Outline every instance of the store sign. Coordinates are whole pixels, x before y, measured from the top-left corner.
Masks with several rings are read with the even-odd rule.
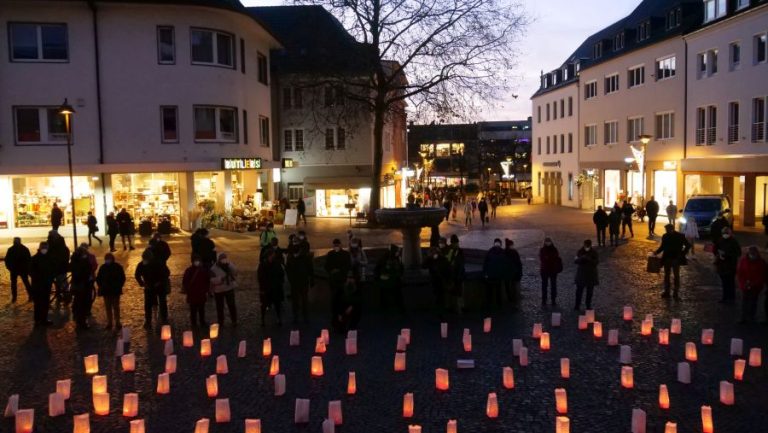
[[[543,165],[545,167],[560,167],[561,164],[560,161],[556,161],[554,162],[544,162]]]
[[[676,170],[677,166],[677,162],[675,161],[663,161],[663,169],[666,170]]]
[[[254,170],[262,168],[262,162],[261,158],[221,158],[221,166],[222,170]]]
[[[295,164],[292,158],[283,158],[282,161],[282,168],[294,168],[295,166]]]

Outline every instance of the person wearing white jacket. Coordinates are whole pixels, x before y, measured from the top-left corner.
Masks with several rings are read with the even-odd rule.
[[[684,234],[686,238],[691,245],[690,253],[694,256],[695,242],[699,238],[698,227],[694,217],[690,217],[686,219]]]
[[[224,319],[224,303],[226,302],[232,324],[237,326],[237,311],[235,301],[235,290],[237,286],[236,275],[236,268],[229,262],[226,253],[222,253],[218,255],[218,259],[211,269],[212,276],[211,281],[211,290],[214,295],[217,311],[218,323],[223,325]]]

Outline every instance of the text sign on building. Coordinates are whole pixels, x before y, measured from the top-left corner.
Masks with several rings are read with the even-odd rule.
[[[295,165],[293,159],[291,158],[283,158],[282,161],[282,168],[294,168]]]
[[[261,158],[221,158],[221,166],[222,170],[250,170],[261,169],[262,165],[262,161]]]

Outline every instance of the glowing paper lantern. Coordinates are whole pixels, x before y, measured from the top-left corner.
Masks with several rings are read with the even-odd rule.
[[[139,397],[137,393],[124,393],[123,408],[123,417],[135,417],[138,415],[139,405]]]
[[[681,319],[677,318],[672,318],[671,323],[670,330],[671,334],[681,334],[682,327],[681,323]]]
[[[329,330],[327,329],[322,329],[321,332],[320,336],[323,338],[325,344],[328,345],[330,342],[330,337]]]
[[[332,421],[335,425],[341,425],[343,422],[343,418],[341,402],[342,401],[336,400],[334,401],[329,401],[328,406],[328,419]]]
[[[283,374],[279,374],[274,377],[274,396],[281,396],[285,394],[286,390],[286,376]]]
[[[15,417],[15,433],[32,433],[34,425],[34,409],[21,409],[16,412]]]
[[[753,348],[751,350],[750,348],[749,359],[749,366],[752,367],[760,367],[762,364],[761,348]]]
[[[193,347],[194,345],[194,337],[192,331],[184,331],[182,337],[182,346],[186,348]]]
[[[540,350],[545,351],[551,350],[550,349],[550,334],[544,331],[541,335],[540,340]]]
[[[210,325],[209,330],[209,337],[210,339],[214,339],[218,338],[219,332],[219,325],[218,323],[214,323]]]
[[[732,383],[725,381],[720,381],[719,390],[720,402],[725,405],[734,405],[735,401],[734,388]]]
[[[357,339],[358,333],[358,331],[356,330],[348,330],[346,338],[355,339]]]
[[[300,344],[300,331],[296,330],[292,330],[290,333],[289,340],[289,345],[292,346],[299,346]]]
[[[316,356],[311,357],[311,376],[317,377],[323,376],[324,373],[323,368],[323,364],[322,357]]]
[[[702,432],[705,433],[714,433],[714,428],[711,407],[709,406],[701,406]]]
[[[591,309],[585,311],[585,316],[588,324],[594,323],[595,321],[595,311]]]
[[[499,409],[498,404],[497,397],[496,393],[489,393],[487,398],[486,409],[486,415],[490,418],[497,418],[499,414]]]
[[[463,347],[465,352],[471,352],[472,350],[472,338],[470,334],[467,334],[462,337],[462,341]]]
[[[556,419],[556,433],[570,433],[570,421],[568,417],[562,416],[557,416]]]
[[[335,426],[332,420],[328,419],[324,419],[321,426],[322,428],[322,433],[335,433]]]
[[[206,390],[208,398],[214,398],[218,396],[218,384],[217,375],[214,374],[207,377],[206,380]]]
[[[440,330],[441,338],[445,339],[446,337],[447,339],[448,329],[448,325],[446,322],[442,322],[440,326]]]
[[[279,357],[278,355],[274,355],[271,360],[269,374],[272,376],[276,376],[280,371],[280,366]]]
[[[85,374],[97,374],[99,371],[98,359],[98,355],[91,355],[84,357]]]
[[[551,326],[554,327],[560,327],[561,325],[561,317],[562,319],[561,313],[554,312],[551,316]]]
[[[653,326],[651,321],[645,320],[644,319],[641,323],[641,335],[646,336],[647,336],[651,335]]]
[[[738,359],[734,361],[734,379],[737,380],[742,381],[743,379],[745,369],[746,365],[746,360],[742,359]]]
[[[229,402],[229,398],[224,398],[222,399],[216,399],[215,404],[215,419],[217,423],[225,423],[230,422],[231,418],[231,414]]]
[[[560,360],[560,364],[561,378],[566,379],[570,378],[570,363],[569,358],[561,358]]]
[[[163,325],[161,328],[161,340],[166,341],[170,339],[171,339],[171,329],[170,325]]]
[[[437,390],[445,391],[449,389],[449,374],[448,370],[439,368],[435,370],[435,385]]]
[[[621,386],[624,388],[630,389],[634,387],[633,374],[633,368],[629,366],[623,366],[621,369]]]
[[[401,335],[404,337],[406,345],[409,345],[411,342],[411,330],[408,328],[402,328],[401,331],[400,335]]]
[[[401,334],[397,336],[396,351],[401,352],[403,352],[407,350],[407,341],[405,337]]]
[[[405,352],[398,352],[395,354],[394,365],[394,371],[398,372],[405,371],[406,369],[406,356]]]
[[[662,409],[669,409],[670,407],[670,399],[667,387],[665,384],[661,384],[659,388],[659,407]]]
[[[170,355],[166,357],[165,366],[165,372],[171,374],[175,373],[177,369],[177,356],[175,355]]]
[[[622,364],[630,364],[632,363],[632,359],[631,346],[626,345],[622,345],[621,347],[620,345],[620,355],[619,362]]]
[[[73,433],[90,433],[90,417],[88,413],[82,414],[73,416]]]
[[[408,433],[422,433],[422,427],[419,425],[409,425],[408,428]]]
[[[523,345],[522,339],[513,339],[512,344],[513,342],[513,355],[515,356],[519,356],[520,349],[524,346]]]
[[[100,393],[104,393],[108,392],[107,376],[103,375],[97,375],[92,377],[92,393],[95,394]]]
[[[211,349],[211,340],[209,339],[202,339],[200,342],[200,355],[204,357],[210,356],[212,352]]]
[[[239,342],[238,349],[238,355],[237,353],[238,358],[244,358],[246,357],[247,345],[246,340],[242,340]]]
[[[625,321],[629,321],[633,320],[633,310],[631,306],[624,306],[623,309],[623,320]]]
[[[658,335],[659,344],[662,345],[669,345],[669,329],[664,328],[659,330]]]
[[[57,380],[56,385],[56,392],[62,395],[62,397],[66,400],[70,398],[71,383],[71,379],[65,379],[61,380]]]
[[[588,329],[588,324],[586,318],[587,317],[583,315],[579,315],[578,318],[578,329],[580,330],[584,330]]]
[[[483,324],[483,332],[485,333],[489,333],[491,332],[492,324],[492,320],[489,316],[488,318],[485,318]]]
[[[542,331],[542,324],[540,323],[534,323],[533,325],[532,332],[532,336],[534,339],[538,339],[541,337]]]
[[[593,336],[596,338],[602,338],[603,332],[602,323],[597,321],[593,323]]]
[[[616,329],[611,329],[608,332],[607,346],[614,346],[618,345],[618,341],[619,331]]]
[[[116,357],[121,357],[124,353],[124,343],[121,337],[116,340],[115,352],[114,355]]]
[[[503,367],[503,385],[505,389],[513,389],[515,385],[514,374],[513,369],[510,367]]]
[[[170,393],[170,377],[168,373],[162,373],[158,375],[157,388],[157,393],[162,395]]]
[[[164,346],[164,355],[167,356],[173,354],[174,350],[173,341],[172,339],[169,339],[165,341]]]
[[[93,393],[93,401],[94,413],[97,415],[109,415],[110,409],[110,397],[108,393]]]
[[[693,362],[697,361],[697,349],[695,343],[691,342],[687,342],[685,346],[685,359],[689,361]]]
[[[194,433],[207,433],[209,432],[210,420],[207,418],[202,418],[197,421],[195,427]]]
[[[16,413],[19,409],[18,410],[19,404],[19,394],[14,394],[9,396],[8,402],[5,409],[4,416],[7,418],[14,417]]]
[[[65,400],[62,394],[57,392],[49,394],[49,416],[54,417],[62,415],[66,413],[65,404]]]
[[[216,360],[216,373],[224,375],[224,374],[228,374],[228,364],[226,355],[219,355]]]
[[[567,414],[568,411],[567,396],[566,390],[563,388],[556,388],[555,391],[556,411],[560,414]]]
[[[520,366],[527,366],[529,362],[528,357],[528,350],[526,347],[522,347],[520,350],[519,360]]]
[[[263,340],[262,349],[262,354],[264,357],[268,357],[272,355],[272,348],[271,339],[267,338]]]
[[[743,353],[743,340],[739,338],[733,338],[731,339],[730,350],[730,355],[735,356],[741,356]]]
[[[644,320],[648,321],[652,329],[654,326],[654,318],[653,314],[647,314]]]
[[[125,372],[131,372],[135,371],[136,361],[135,354],[131,353],[121,356],[121,362],[122,370]]]
[[[446,429],[446,433],[458,433],[457,424],[457,420],[448,420]]]
[[[701,340],[701,344],[704,345],[712,345],[714,342],[714,329],[702,329]]]
[[[673,422],[666,422],[665,427],[664,433],[677,433],[677,424]]]
[[[356,355],[358,350],[357,347],[357,339],[355,338],[346,338],[345,343],[345,353],[348,355]]]
[[[403,408],[402,412],[404,418],[410,418],[413,416],[414,408],[414,404],[413,393],[405,393],[403,399]]]
[[[324,354],[326,351],[326,347],[325,342],[322,337],[318,337],[316,340],[315,351],[315,353],[320,354]]]
[[[131,420],[129,424],[129,433],[145,433],[145,423],[143,419],[138,419],[136,420]]]
[[[356,382],[356,377],[355,372],[349,372],[348,374],[347,393],[348,395],[352,395],[356,394],[357,389]]]
[[[261,423],[260,419],[245,419],[245,433],[261,433]]]
[[[644,410],[638,409],[632,409],[631,433],[646,433],[646,414]]]
[[[677,378],[680,383],[689,384],[691,383],[691,379],[690,364],[686,362],[679,362],[678,365]]]

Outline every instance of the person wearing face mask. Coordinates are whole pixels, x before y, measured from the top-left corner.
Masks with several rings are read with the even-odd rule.
[[[170,273],[167,265],[156,259],[148,248],[142,254],[142,260],[137,266],[135,270],[134,276],[140,287],[143,287],[145,320],[144,327],[151,330],[152,324],[152,314],[153,306],[157,305],[159,319],[161,323],[166,323],[168,318],[167,303],[167,297],[170,287],[168,284]]]
[[[549,289],[551,304],[556,306],[557,290],[557,275],[562,272],[563,268],[562,260],[557,249],[554,245],[551,238],[546,237],[543,245],[539,252],[540,263],[541,289],[542,300],[541,305],[546,307],[548,290]]]
[[[269,222],[260,236],[260,245],[263,253],[265,249],[269,248],[272,244],[272,239],[278,238],[274,230],[274,224],[271,222]]]
[[[684,235],[676,231],[674,224],[667,224],[665,227],[666,232],[662,237],[661,243],[659,247],[654,253],[655,256],[662,252],[662,263],[664,267],[664,291],[662,295],[663,298],[669,298],[670,294],[670,274],[674,274],[674,298],[679,301],[680,275],[680,267],[691,247]]]
[[[586,288],[586,309],[592,309],[592,302],[594,287],[599,284],[598,269],[599,258],[597,252],[593,249],[591,240],[585,240],[582,247],[577,252],[574,262],[577,266],[575,281],[576,286],[575,305],[574,310],[580,311],[582,298]]]
[[[122,327],[120,317],[120,299],[126,278],[124,270],[120,264],[116,262],[112,253],[107,253],[104,258],[104,262],[99,269],[96,278],[96,282],[98,286],[98,295],[103,298],[107,322],[106,329],[111,330],[114,318],[115,329],[118,330]]]
[[[308,250],[303,247],[300,237],[295,237],[292,241],[292,245],[287,255],[286,266],[285,268],[288,281],[290,285],[291,293],[292,312],[294,324],[298,323],[300,316],[305,323],[308,323],[308,292],[310,287],[314,286],[314,272],[312,258]]]
[[[218,324],[224,324],[224,311],[225,301],[233,326],[237,326],[237,311],[235,301],[235,290],[237,287],[237,282],[236,278],[237,274],[236,269],[233,264],[229,262],[227,254],[221,252],[215,265],[211,267],[211,291],[213,292],[216,305]]]
[[[92,276],[92,269],[87,250],[81,246],[75,250],[70,261],[71,283],[73,297],[72,312],[75,323],[79,329],[87,329],[90,327],[87,322],[88,312],[92,298],[91,288]]]
[[[740,259],[737,269],[737,276],[739,287],[742,292],[742,313],[740,323],[749,323],[755,320],[759,295],[766,283],[766,277],[768,274],[768,266],[765,261],[761,257],[757,246],[750,246],[746,255]],[[766,301],[766,312],[768,315],[768,301]]]
[[[182,281],[182,288],[186,296],[186,301],[189,306],[190,318],[190,323],[192,327],[196,327],[200,325],[202,330],[208,327],[205,317],[205,305],[211,289],[211,283],[212,275],[210,269],[203,264],[201,256],[193,256],[192,265],[185,270]]]
[[[332,293],[342,290],[348,273],[351,269],[351,255],[341,247],[341,241],[338,239],[334,239],[332,243],[333,246],[331,251],[326,254],[324,266],[328,276],[329,285]]]
[[[311,249],[311,248],[306,232],[302,230],[298,232],[297,236],[299,240],[301,248],[305,251],[308,255]]]
[[[273,248],[268,248],[259,265],[257,272],[257,278],[259,286],[259,290],[261,314],[261,326],[265,327],[266,312],[271,306],[275,311],[278,322],[278,326],[282,326],[282,305],[284,298],[283,284],[285,276],[283,268],[277,258],[277,253]]]
[[[722,238],[723,229],[729,227],[728,221],[726,220],[723,212],[718,212],[717,218],[711,223],[710,228],[710,234],[712,243],[716,248],[719,242]]]
[[[521,258],[519,252],[515,249],[513,240],[509,239],[505,239],[505,248],[504,252],[506,261],[505,266],[504,288],[509,302],[511,303],[514,311],[519,310],[520,298],[520,284],[523,273],[523,267]]]
[[[730,228],[726,227],[722,229],[722,234],[721,238],[715,246],[715,265],[721,280],[722,290],[722,297],[719,303],[729,303],[735,301],[736,272],[739,259],[742,253],[740,245],[734,237]]]
[[[485,257],[483,267],[483,273],[485,280],[486,291],[485,296],[485,307],[487,310],[500,308],[502,302],[501,295],[501,285],[506,273],[506,259],[501,240],[497,238]]]
[[[47,242],[40,242],[37,253],[31,258],[29,266],[29,272],[31,280],[31,294],[34,307],[34,321],[36,326],[47,326],[53,324],[47,317],[49,307],[51,290],[56,274],[54,262],[49,253],[49,246]]]
[[[171,250],[167,242],[163,240],[161,235],[159,232],[155,232],[152,237],[149,243],[149,248],[157,259],[166,264],[171,255]]]
[[[432,247],[427,256],[422,262],[422,268],[428,270],[438,313],[442,316],[445,309],[445,293],[446,283],[450,277],[450,265],[447,259],[442,253],[439,247]]]

